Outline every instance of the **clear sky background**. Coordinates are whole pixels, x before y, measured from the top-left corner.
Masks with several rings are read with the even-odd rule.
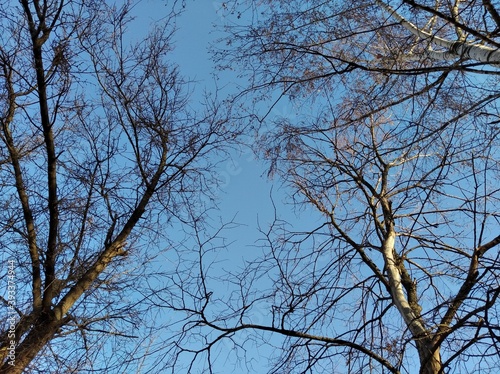
[[[219,195],[219,211],[212,211],[214,222],[218,221],[219,216],[224,223],[233,220],[239,225],[223,233],[230,245],[216,256],[222,269],[234,271],[243,265],[243,260],[251,260],[263,252],[258,246],[258,240],[263,238],[258,228],[267,229],[274,218],[274,203],[278,216],[296,225],[300,229],[310,228],[319,222],[311,209],[299,214],[294,211],[285,190],[280,187],[279,181],[267,178],[268,165],[264,162],[256,159],[251,150],[252,143],[249,148],[242,147],[232,153],[230,159],[220,163],[216,171],[222,183]],[[209,53],[210,46],[222,35],[220,31],[225,23],[234,21],[226,17],[221,1],[187,0],[185,11],[177,20],[178,31],[175,35],[175,48],[170,59],[179,65],[181,74],[193,82],[190,88],[193,92],[192,101],[193,106],[202,101],[204,91],[215,91],[214,74],[218,77],[218,85],[226,87],[222,93],[237,90],[236,78],[228,73],[216,72]],[[267,372],[268,356],[272,356],[273,352],[254,345],[249,347],[248,355],[254,359],[252,367],[238,366],[243,364],[234,355],[226,361],[223,351],[229,352],[231,348],[227,342],[222,342],[219,348],[222,352],[221,359],[215,368],[217,373],[231,373],[235,371],[243,373],[254,373]],[[138,16],[133,24],[139,34],[146,31],[155,20],[167,15],[172,2],[164,0],[143,0],[134,10]],[[296,115],[297,110],[287,103],[278,103],[271,113],[269,117],[292,117]],[[256,309],[251,317],[254,323],[265,322],[268,311]],[[194,372],[203,372],[203,367],[197,367]]]
[[[229,90],[236,89],[235,78],[226,73],[222,75],[214,70],[214,66],[209,53],[210,44],[222,35],[219,31],[224,22],[229,22],[224,16],[222,2],[212,1],[201,1],[187,0],[184,13],[177,19],[178,30],[174,36],[175,48],[170,59],[178,64],[182,75],[192,82],[189,89],[193,91],[191,105],[195,106],[203,100],[203,92],[215,91],[214,72],[219,78],[218,84],[227,86]],[[230,159],[219,164],[217,172],[222,183],[221,189],[219,193],[220,201],[220,213],[226,221],[236,215],[236,222],[251,226],[244,230],[247,238],[255,240],[257,232],[257,218],[262,222],[272,219],[273,214],[270,193],[272,186],[266,175],[267,171],[264,163],[255,159],[250,149],[241,148],[233,152]],[[167,14],[172,1],[158,0],[143,0],[135,10],[138,15],[134,25],[143,31],[157,19]],[[275,186],[273,196],[277,190]]]
[[[236,215],[236,222],[244,225],[233,237],[244,246],[254,243],[259,237],[257,223],[265,227],[274,219],[273,201],[277,208],[278,214],[298,223],[301,219],[293,210],[285,191],[276,180],[271,180],[267,177],[268,165],[263,161],[256,159],[251,150],[252,143],[249,148],[242,147],[232,153],[231,159],[221,163],[217,172],[223,184],[219,193],[220,199],[220,212],[226,221]],[[209,51],[211,45],[223,35],[220,31],[226,22],[234,22],[237,16],[227,16],[222,6],[223,2],[206,0],[187,0],[185,11],[178,19],[178,30],[174,38],[176,44],[171,59],[178,64],[182,74],[193,82],[193,105],[202,100],[204,90],[213,91],[215,87],[213,73],[219,78],[218,85],[227,87],[228,92],[238,90],[235,74],[217,72],[211,59]],[[140,17],[138,24],[144,24],[161,10],[166,13],[168,8],[163,0],[143,0]],[[296,115],[297,110],[287,103],[278,103],[270,113],[270,117],[292,117]],[[311,211],[299,215],[311,218]],[[241,86],[247,82],[238,82]],[[227,91],[223,90],[219,98]]]
[[[230,245],[216,255],[220,268],[233,271],[242,267],[244,260],[253,259],[263,252],[257,246],[257,241],[263,237],[258,228],[266,229],[274,218],[273,200],[279,215],[291,220],[299,219],[292,211],[292,206],[286,203],[287,197],[276,181],[272,181],[267,178],[267,167],[265,163],[256,159],[249,148],[242,147],[232,153],[230,159],[221,162],[216,171],[222,183],[221,189],[218,193],[220,209],[211,211],[214,222],[220,221],[227,222],[233,220],[239,225],[223,233]],[[229,91],[237,89],[235,77],[229,74],[216,72],[209,53],[210,46],[221,35],[220,30],[226,22],[231,22],[224,14],[221,1],[187,0],[185,11],[177,20],[178,30],[174,37],[175,45],[171,60],[179,65],[181,74],[193,82],[190,88],[193,92],[191,106],[202,101],[204,91],[215,91],[214,74],[219,78],[218,85],[225,85]],[[229,342],[222,341],[217,348],[220,354],[214,372],[219,373],[259,373],[268,371],[268,358],[274,354],[271,350],[254,345],[246,346],[248,356],[252,361],[252,366],[248,367],[230,352],[232,347]],[[167,15],[172,2],[164,0],[143,0],[134,10],[138,16],[133,25],[139,33],[146,32],[147,28],[157,19]],[[294,112],[290,106],[278,104],[270,116],[290,116]],[[256,310],[251,318],[254,323],[265,322],[267,310]],[[195,367],[193,373],[202,373],[206,368],[199,361],[199,367]],[[226,293],[221,283],[220,289],[214,289],[215,293]]]

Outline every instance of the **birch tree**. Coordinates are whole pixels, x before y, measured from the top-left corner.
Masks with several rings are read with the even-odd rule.
[[[229,282],[236,288],[230,296],[215,291],[200,298],[196,314],[190,309],[192,320],[187,325],[209,342],[197,354],[206,353],[211,366],[218,342],[224,341],[243,357],[252,343],[277,352],[269,364],[271,373],[321,373],[325,372],[372,373],[494,373],[499,371],[499,188],[499,84],[500,8],[491,1],[291,1],[242,2],[226,8],[234,13],[234,24],[228,23],[227,47],[217,56],[222,66],[241,67],[250,84],[242,96],[258,102],[250,119],[256,123],[259,154],[269,161],[269,175],[288,185],[290,201],[304,208],[312,208],[322,217],[318,225],[294,229],[278,218],[264,234],[264,256],[239,273],[232,270]],[[283,100],[297,109],[295,119],[274,117],[273,111]],[[204,272],[197,281],[208,288],[214,281]],[[180,339],[181,351],[190,351]],[[243,25],[245,19],[253,20],[249,26]],[[263,317],[256,322],[255,313]]]
[[[144,38],[129,32],[133,4],[114,5],[99,1],[23,1],[0,4],[0,174],[1,182],[0,243],[2,263],[1,292],[0,373],[41,372],[135,372],[149,336],[136,336],[151,315],[146,296],[141,306],[138,292],[147,281],[148,265],[161,248],[175,247],[175,241],[166,236],[165,228],[176,222],[186,222],[203,211],[202,191],[208,194],[206,184],[211,174],[211,158],[232,135],[216,105],[207,100],[206,110],[196,113],[189,108],[187,87],[176,66],[169,62],[176,14],[174,10]],[[15,284],[13,295],[6,291],[11,279]]]

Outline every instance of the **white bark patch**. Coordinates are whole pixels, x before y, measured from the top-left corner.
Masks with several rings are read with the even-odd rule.
[[[425,336],[427,332],[421,321],[417,317],[411,308],[404,293],[401,277],[394,254],[395,242],[396,235],[394,231],[390,231],[385,241],[384,241],[382,250],[385,258],[386,264],[393,301],[413,335],[415,337]]]
[[[482,45],[464,43],[457,41],[452,41],[433,35],[430,33],[420,29],[412,23],[408,21],[391,7],[380,0],[376,0],[376,3],[386,11],[402,25],[406,29],[414,35],[420,38],[436,45],[447,49],[446,56],[448,60],[451,55],[457,58],[468,58],[480,62],[491,64],[500,64],[500,50]]]

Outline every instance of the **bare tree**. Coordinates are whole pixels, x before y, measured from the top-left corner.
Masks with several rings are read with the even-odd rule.
[[[294,204],[313,207],[322,218],[320,225],[297,232],[278,219],[264,233],[266,253],[260,260],[253,261],[241,272],[233,271],[226,277],[233,292],[218,292],[204,266],[196,282],[186,278],[183,287],[187,290],[204,285],[207,292],[198,294],[189,310],[180,300],[173,307],[188,310],[190,318],[184,327],[206,341],[204,347],[191,348],[185,335],[178,340],[178,354],[196,352],[196,360],[205,353],[210,367],[217,368],[215,358],[219,344],[224,341],[243,356],[250,341],[277,350],[270,373],[371,372],[411,373],[418,366],[421,373],[499,372],[499,243],[499,86],[500,9],[491,1],[364,1],[271,1],[248,2],[241,19],[252,19],[252,26],[229,26],[229,48],[221,52],[222,62],[243,67],[251,84],[242,97],[261,100],[256,109],[261,126],[259,141],[261,154],[270,161],[270,172],[288,185]],[[290,100],[302,114],[295,120],[270,118],[269,112],[279,100]],[[276,97],[280,98],[262,112],[261,103]],[[265,317],[258,322],[253,317],[258,310]]]
[[[176,14],[174,10],[142,40],[127,31],[133,5],[113,6],[101,1],[21,1],[0,4],[0,160],[1,196],[0,241],[3,262],[12,266],[8,275],[2,263],[2,289],[7,289],[7,275],[15,284],[13,297],[4,295],[2,309],[11,311],[7,316],[2,312],[0,339],[1,373],[42,372],[76,372],[80,370],[114,372],[132,371],[132,364],[144,351],[137,351],[148,338],[133,339],[143,320],[152,317],[147,305],[138,306],[137,290],[146,282],[147,264],[159,251],[156,246],[161,241],[163,249],[175,246],[164,230],[171,223],[184,222],[203,213],[209,192],[207,184],[211,177],[213,156],[233,135],[217,105],[210,101],[197,113],[189,108],[187,84],[168,60]]]

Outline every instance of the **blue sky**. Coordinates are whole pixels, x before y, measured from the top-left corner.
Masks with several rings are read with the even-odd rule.
[[[218,193],[220,209],[211,211],[214,216],[210,218],[216,223],[220,220],[226,222],[233,220],[238,225],[223,233],[230,245],[215,255],[219,265],[212,270],[218,271],[222,269],[234,271],[243,265],[243,260],[250,260],[262,253],[257,241],[263,237],[258,228],[267,229],[274,217],[273,201],[279,217],[284,217],[302,229],[313,226],[317,223],[311,210],[297,214],[293,211],[286,194],[277,181],[269,180],[267,176],[268,166],[262,161],[256,159],[249,148],[242,147],[233,151],[229,159],[221,162],[216,172],[223,183]],[[213,91],[215,87],[212,74],[216,73],[209,52],[210,45],[221,35],[218,29],[231,20],[224,17],[222,2],[187,0],[184,13],[177,19],[178,30],[175,36],[175,49],[172,54],[172,61],[178,64],[182,75],[193,82],[190,88],[193,92],[191,105],[196,106],[197,102],[202,101],[204,91]],[[236,356],[224,357],[231,349],[230,343],[222,341],[220,345],[220,364],[216,365],[215,372],[221,373],[244,372],[266,372],[268,362],[266,358],[274,353],[265,346],[261,349],[254,344],[247,345],[248,355],[254,359],[252,368],[238,367],[241,363]],[[148,26],[168,13],[170,2],[165,5],[165,0],[143,0],[134,10],[137,14],[132,31],[140,34],[147,31]],[[269,115],[272,117],[288,117],[296,115],[297,110],[287,103],[278,103]],[[228,73],[224,73],[219,76],[219,84],[226,87],[223,93],[236,89],[236,80]],[[265,309],[260,310],[256,307],[251,321],[255,323],[264,322],[269,312]],[[213,290],[215,294],[228,292],[222,284],[210,283],[212,287],[221,287]],[[198,362],[200,366],[193,372],[203,372],[202,362]]]
[[[276,181],[269,180],[267,176],[268,165],[254,157],[250,148],[241,148],[233,152],[230,159],[220,164],[217,173],[223,183],[219,194],[220,198],[220,212],[226,221],[236,216],[236,222],[243,225],[234,237],[246,245],[253,244],[258,237],[257,222],[264,226],[270,223],[274,216],[274,211],[272,206],[271,195],[278,209],[278,213],[286,215],[293,219],[292,206],[287,204],[287,197]],[[235,77],[226,72],[222,73],[215,71],[209,52],[210,44],[222,35],[219,30],[223,27],[224,23],[233,21],[225,17],[221,1],[186,1],[186,11],[178,18],[178,30],[175,37],[176,45],[172,58],[179,66],[182,73],[188,78],[194,81],[192,88],[194,90],[193,101],[201,100],[201,95],[204,90],[214,90],[214,83],[212,74],[216,73],[220,80],[220,84],[228,87],[223,93],[237,90]],[[272,110],[270,117],[293,116],[295,111],[291,105],[284,103],[280,103]],[[150,7],[162,6],[162,0],[144,0],[144,9],[147,14]]]
[[[248,148],[242,147],[233,151],[228,159],[220,162],[215,171],[222,183],[218,195],[219,210],[210,210],[214,223],[234,220],[238,225],[223,233],[230,245],[216,254],[219,263],[212,269],[220,273],[221,269],[234,271],[243,264],[243,260],[251,260],[262,252],[257,241],[263,237],[259,232],[259,227],[265,230],[274,218],[274,205],[280,218],[285,218],[297,230],[307,230],[318,226],[320,220],[314,210],[310,208],[299,213],[295,212],[285,189],[281,188],[279,180],[269,180],[267,176],[268,164],[255,158],[251,151],[252,145],[249,141]],[[176,45],[170,59],[179,66],[181,73],[190,83],[192,94],[191,106],[195,108],[203,99],[203,92],[215,90],[213,74],[219,74],[219,86],[225,87],[218,97],[223,98],[224,94],[237,90],[237,79],[229,73],[219,73],[215,71],[209,52],[210,45],[221,35],[219,31],[225,23],[233,21],[225,15],[222,1],[186,0],[186,10],[177,20],[178,31],[174,38]],[[134,9],[137,17],[130,27],[128,37],[132,41],[146,35],[147,29],[156,21],[168,15],[172,0],[141,0]],[[254,366],[246,372],[265,372],[268,357],[274,354],[266,343],[279,341],[281,337],[268,338],[262,340],[246,341],[249,356],[255,358]],[[234,355],[225,362],[223,355],[233,348],[228,342],[221,342],[219,350],[222,354],[215,371],[221,373],[235,372],[234,367],[238,365],[238,358]],[[284,101],[277,104],[270,113],[270,119],[279,117],[299,118],[306,113]],[[254,314],[250,315],[252,322],[266,324],[271,313],[264,303],[250,310]],[[223,283],[212,282],[210,291],[224,295],[227,290]],[[175,232],[179,228],[174,226],[169,233],[170,237],[183,239],[184,232]],[[194,372],[204,372],[202,362]],[[161,263],[161,266],[169,267],[169,263]],[[267,280],[259,279],[259,284]],[[245,372],[243,367],[237,372]],[[137,293],[133,287],[130,291]],[[174,250],[168,253],[175,255]]]
[[[221,35],[217,30],[226,21],[221,10],[221,2],[203,1],[187,1],[185,11],[177,20],[178,30],[174,36],[175,48],[172,54],[172,61],[178,64],[182,75],[192,82],[189,87],[193,92],[191,105],[196,106],[197,102],[203,101],[203,91],[214,91],[215,87],[213,75],[215,71],[209,52],[210,43]],[[254,227],[245,231],[256,233],[255,227],[257,222],[257,217],[262,220],[272,219],[272,213],[270,197],[271,183],[266,176],[266,166],[252,155],[250,150],[242,148],[233,152],[230,159],[221,163],[217,171],[222,184],[219,194],[221,213],[226,220],[236,215],[239,223],[250,224]],[[152,24],[154,20],[166,15],[169,7],[164,0],[143,0],[135,10],[139,14],[133,25],[145,31],[144,25]],[[226,73],[220,77],[222,84],[228,84],[228,90],[235,87],[233,78]],[[282,115],[286,108],[282,108],[275,115]]]

